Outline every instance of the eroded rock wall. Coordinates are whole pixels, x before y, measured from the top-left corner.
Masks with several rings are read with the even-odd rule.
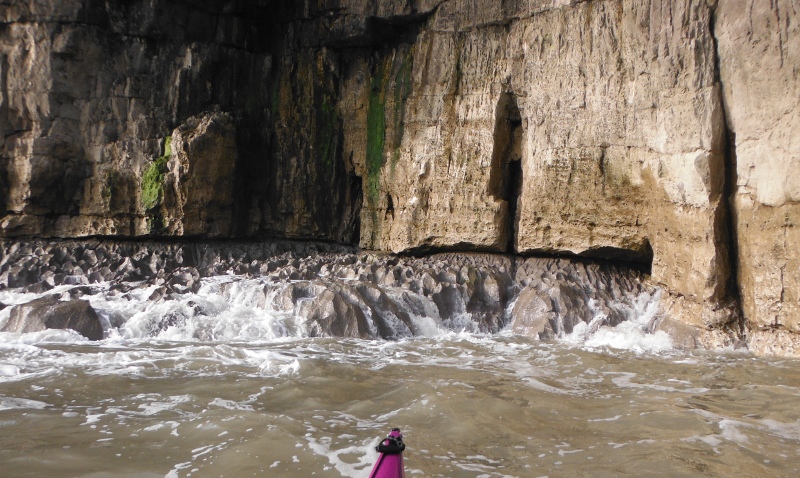
[[[796,242],[793,231],[797,155],[792,132],[797,121],[797,7],[792,2],[682,1],[503,2],[452,1],[439,3],[406,44],[384,46],[377,58],[364,60],[344,81],[347,94],[340,103],[345,120],[345,150],[365,181],[361,246],[399,252],[471,248],[484,250],[582,255],[652,264],[652,278],[666,285],[673,295],[664,304],[664,312],[696,327],[719,327],[740,319],[739,304],[750,328],[781,326],[795,331],[798,317]]]
[[[202,0],[183,2],[31,1],[0,4],[0,69],[0,128],[2,132],[2,199],[6,207],[0,225],[3,236],[175,236],[228,237],[265,235],[351,242],[357,233],[357,182],[350,181],[342,161],[333,161],[340,135],[331,106],[313,109],[323,95],[332,96],[336,90],[325,82],[319,51],[297,54],[281,23],[305,13],[290,2]],[[185,217],[165,217],[169,195],[160,190],[167,186],[168,143],[173,136],[193,126],[193,116],[228,115],[229,126],[227,152],[211,160],[196,148],[197,157],[175,161],[195,164],[228,176],[233,185],[232,198],[218,201],[215,182],[185,182],[185,193],[176,213]],[[320,161],[315,150],[329,148],[328,161]],[[213,134],[198,141],[207,145],[215,141]],[[195,153],[176,147],[178,154]],[[310,108],[322,115],[302,113]],[[295,51],[292,55],[279,54],[286,49]]]
[[[140,236],[279,237],[326,240],[393,252],[466,250],[586,256],[637,263],[667,288],[663,313],[694,327],[721,327],[743,315],[753,329],[778,326],[798,331],[800,270],[794,224],[798,194],[798,80],[797,4],[790,0],[763,3],[750,0],[548,0],[292,1],[286,0],[113,2],[32,0],[0,6],[0,128],[2,132],[2,196],[8,209],[0,224],[3,236]]]
[[[699,326],[718,325],[730,316],[711,313],[730,295],[727,206],[724,190],[725,123],[712,27],[713,9],[704,1],[657,1],[612,0],[516,6],[487,2],[442,2],[410,45],[393,48],[378,61],[352,72],[356,76],[371,72],[369,86],[345,79],[360,102],[343,104],[346,118],[368,134],[359,141],[345,137],[346,153],[351,152],[366,179],[361,246],[398,251],[472,248],[523,253],[573,254],[652,264],[653,277],[699,306],[685,317]],[[385,129],[379,160],[375,160],[373,128]],[[372,119],[373,110],[380,110],[383,124]]]
[[[792,1],[760,2],[740,0],[720,0],[717,10],[716,32],[719,44],[719,57],[733,157],[732,176],[735,181],[733,191],[738,267],[738,280],[744,313],[754,328],[783,327],[792,332],[800,332],[800,232],[797,228],[800,212],[800,84],[797,74],[800,63],[800,5]]]
[[[6,140],[3,145],[6,215],[0,224],[5,235],[67,236],[106,235],[136,236],[156,233],[142,200],[142,179],[152,162],[164,152],[165,140],[180,123],[191,116],[213,108],[235,109],[243,118],[256,119],[255,108],[247,109],[243,95],[262,102],[259,93],[239,88],[242,76],[269,74],[271,57],[236,47],[247,43],[236,27],[241,21],[236,12],[226,15],[175,3],[113,2],[19,2],[5,8],[2,46],[4,83],[0,124]]]

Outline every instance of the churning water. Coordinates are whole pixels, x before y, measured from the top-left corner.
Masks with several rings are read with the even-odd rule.
[[[169,301],[153,301],[151,287],[133,288],[125,294],[114,293],[109,283],[98,283],[88,299],[104,321],[107,338],[93,343],[70,331],[53,330],[24,334],[0,333],[0,475],[11,477],[310,477],[366,477],[376,456],[373,448],[392,426],[402,428],[408,446],[405,456],[408,476],[472,477],[605,476],[797,476],[800,472],[800,368],[796,361],[755,358],[738,351],[677,352],[664,333],[646,334],[654,298],[647,295],[631,311],[637,317],[613,327],[592,328],[581,323],[559,340],[544,342],[503,332],[492,335],[453,330],[425,317],[414,317],[419,335],[394,341],[305,337],[304,323],[292,314],[263,307],[259,281],[230,275],[203,278],[197,291]],[[19,289],[0,291],[0,302],[14,305],[39,297]],[[47,292],[67,294],[75,286],[61,285]],[[8,319],[10,307],[0,311],[0,324]]]

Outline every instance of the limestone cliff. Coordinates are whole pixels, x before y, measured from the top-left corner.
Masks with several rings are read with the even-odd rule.
[[[800,270],[794,221],[798,215],[800,147],[793,134],[800,122],[798,8],[794,1],[712,0],[251,0],[65,1],[29,0],[0,5],[0,128],[2,132],[2,192],[7,211],[0,225],[3,236],[104,236],[273,237],[319,239],[396,252],[467,250],[584,256],[638,263],[671,292],[663,302],[663,314],[698,329],[736,324],[742,311],[754,342],[772,343],[776,333],[789,345],[800,330]]]
[[[715,34],[718,38],[720,70],[729,132],[730,176],[738,267],[737,282],[743,310],[752,327],[751,341],[755,347],[768,349],[773,341],[783,348],[793,339],[783,336],[782,331],[800,332],[800,233],[796,226],[800,216],[800,136],[796,133],[800,127],[800,85],[797,74],[800,63],[800,10],[794,1],[759,2],[740,0],[719,1]]]
[[[4,236],[113,236],[176,235],[228,237],[246,235],[263,235],[319,238],[342,242],[352,241],[358,211],[349,209],[360,194],[341,160],[333,161],[338,142],[338,125],[330,125],[334,104],[331,99],[318,118],[302,109],[318,103],[312,91],[322,91],[316,62],[297,62],[272,52],[284,32],[276,30],[275,8],[293,16],[291,2],[277,8],[270,2],[184,1],[131,2],[123,1],[35,0],[0,4],[0,49],[2,76],[0,87],[0,128],[3,132],[2,193],[7,212],[0,225]],[[217,151],[204,158],[172,159],[166,152],[193,153],[179,145],[169,149],[168,142],[201,119],[224,116],[224,135],[216,128],[198,130],[191,134],[193,143]],[[229,196],[220,203],[214,192],[169,193],[181,183],[184,189],[204,187],[194,179],[178,177],[192,161],[202,165],[205,187],[217,188],[223,182]],[[183,205],[163,203],[171,199],[196,202],[189,214]],[[314,147],[331,149],[328,160],[319,162]],[[183,164],[167,173],[167,162]],[[305,83],[288,81],[293,75],[305,79]],[[286,64],[301,70],[284,71]]]

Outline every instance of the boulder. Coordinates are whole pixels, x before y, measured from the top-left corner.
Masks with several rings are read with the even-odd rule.
[[[323,336],[369,338],[369,328],[363,310],[345,300],[341,295],[326,289],[322,294],[309,301],[302,302],[300,308],[301,315],[307,318],[307,328],[310,336]]]
[[[578,284],[571,283],[564,281],[556,284],[547,291],[552,303],[554,311],[558,314],[560,319],[556,325],[555,334],[560,335],[563,333],[568,334],[572,332],[575,325],[582,321],[588,323],[593,319],[594,315],[587,305],[588,299]]]
[[[520,292],[511,314],[511,327],[514,333],[526,336],[544,339],[552,338],[554,335],[554,324],[556,323],[558,316],[553,310],[552,303],[548,295],[538,291],[532,287],[527,287]]]
[[[79,300],[59,301],[57,295],[51,295],[23,304],[14,306],[11,311],[9,320],[0,331],[18,333],[40,332],[49,329],[72,329],[90,340],[101,340],[104,334],[100,319],[87,300]]]

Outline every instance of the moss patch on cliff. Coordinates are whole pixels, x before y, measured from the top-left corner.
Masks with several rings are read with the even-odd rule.
[[[397,161],[399,160],[400,148],[404,134],[405,104],[412,91],[412,80],[413,52],[410,48],[405,54],[401,56],[401,60],[394,77],[394,98],[393,139],[391,161],[391,173],[393,177]]]
[[[171,154],[171,136],[167,136],[165,140],[164,152],[163,155],[155,159],[147,168],[143,173],[141,191],[142,205],[145,211],[151,211],[160,204],[163,199],[164,177],[167,171],[167,163]]]
[[[412,51],[410,50],[402,55],[398,55],[392,59],[386,59],[372,78],[369,98],[367,120],[367,150],[366,154],[367,170],[367,189],[371,202],[376,205],[380,194],[380,175],[384,160],[383,156],[386,145],[387,108],[386,101],[388,92],[391,104],[390,114],[390,142],[388,146],[392,148],[391,163],[392,174],[399,155],[399,149],[404,132],[404,116],[406,99],[410,96],[412,87],[412,80],[411,76],[413,61]]]
[[[381,221],[378,210],[383,204],[389,212],[390,200],[386,199],[386,203],[382,204],[383,198],[390,198],[388,191],[382,191],[381,183],[385,162],[389,162],[388,177],[383,178],[385,188],[386,182],[393,179],[396,165],[400,157],[400,148],[404,134],[405,108],[406,102],[412,91],[412,76],[413,54],[411,49],[399,49],[387,54],[383,59],[374,66],[370,86],[367,108],[366,127],[367,131],[366,152],[366,168],[364,182],[365,207],[370,211],[372,247],[378,247],[377,241],[381,231]],[[383,218],[393,215],[386,213]]]
[[[167,169],[167,158],[162,156],[156,159],[144,172],[142,180],[142,205],[145,210],[150,210],[156,207],[161,201],[163,197],[163,179]]]

